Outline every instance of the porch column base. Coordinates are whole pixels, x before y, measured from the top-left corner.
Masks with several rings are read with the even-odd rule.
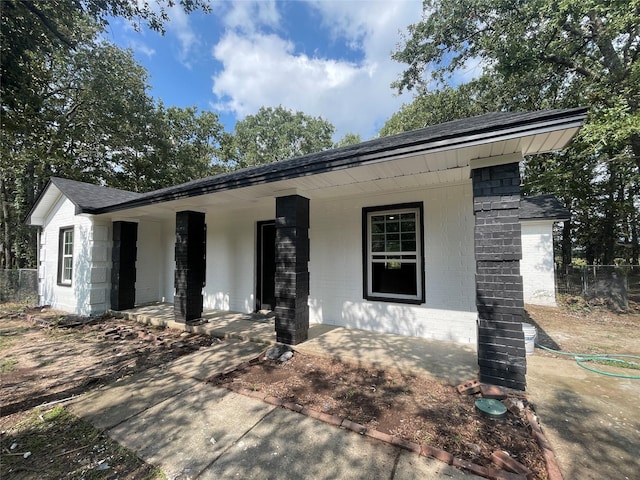
[[[174,302],[174,317],[176,322],[185,323],[189,321],[201,318],[203,309],[202,289],[204,285],[206,261],[205,257],[206,245],[205,214],[200,212],[186,211],[176,212],[175,274],[174,285],[175,289]]]
[[[111,280],[111,288],[110,297],[111,309],[118,311],[133,308],[135,303],[136,262],[137,258],[137,236],[138,224],[133,222],[115,221],[112,226],[113,230],[113,234]]]
[[[309,273],[308,269],[309,253],[309,199],[298,195],[292,195],[276,198],[276,246],[275,259],[276,267],[275,280],[276,320],[275,325],[277,341],[282,343],[294,345],[308,340],[309,318],[308,298],[309,292]]]

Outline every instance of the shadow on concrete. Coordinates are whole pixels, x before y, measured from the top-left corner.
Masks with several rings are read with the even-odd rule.
[[[570,479],[625,479],[638,478],[637,452],[640,447],[640,418],[637,401],[640,396],[640,382],[598,375],[580,368],[572,359],[533,356],[529,361],[529,382],[531,386],[531,396],[545,432],[553,445],[565,478]]]
[[[525,309],[524,314],[524,321],[536,327],[537,332],[537,336],[536,343],[555,350],[561,350],[560,346],[545,330],[540,324],[535,321]]]

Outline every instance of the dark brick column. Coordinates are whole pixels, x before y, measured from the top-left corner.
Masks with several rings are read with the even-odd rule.
[[[206,238],[205,217],[204,213],[189,211],[176,212],[175,274],[174,317],[177,322],[187,322],[202,317],[203,304],[202,289],[204,285],[206,268]]]
[[[298,195],[292,195],[276,198],[276,250],[275,255],[276,271],[275,275],[276,323],[277,341],[293,345],[303,342],[308,339],[309,317],[308,301],[309,289],[309,274],[308,270],[309,252],[309,199]]]
[[[472,173],[474,199],[476,278],[476,301],[478,312],[478,361],[480,369],[480,381],[524,391],[526,384],[526,359],[524,337],[522,326],[524,312],[523,285],[519,263],[522,256],[521,233],[519,218],[520,182],[518,162],[509,164],[475,169]]]
[[[113,225],[112,263],[111,274],[111,309],[116,310],[122,310],[134,307],[135,301],[136,264],[137,256],[137,234],[138,224],[133,222],[115,221]]]

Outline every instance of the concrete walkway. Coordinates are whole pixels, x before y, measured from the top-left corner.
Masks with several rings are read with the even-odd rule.
[[[597,374],[579,367],[573,359],[565,357],[557,358],[542,354],[537,349],[535,354],[528,357],[528,370],[527,377],[530,399],[534,404],[546,436],[552,444],[565,479],[597,480],[602,479],[639,479],[640,425],[640,380],[616,378]]]
[[[260,401],[203,383],[203,379],[254,357],[264,350],[264,344],[230,339],[221,343],[181,358],[165,366],[140,373],[81,397],[68,404],[71,411],[106,432],[122,445],[137,452],[142,459],[161,468],[169,479],[218,479],[223,478],[268,479],[276,478],[343,479],[479,479],[433,459],[422,457],[390,445]]]

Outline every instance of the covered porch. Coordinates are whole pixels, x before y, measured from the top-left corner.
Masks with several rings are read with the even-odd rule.
[[[421,375],[455,385],[477,376],[478,370],[476,349],[474,345],[464,345],[443,341],[322,324],[312,324],[309,328],[309,339],[291,348],[302,354],[326,356],[359,365],[393,369],[407,375]],[[276,343],[275,320],[273,314],[245,313],[217,310],[204,310],[201,318],[191,323],[175,322],[174,317],[174,305],[170,303],[154,303],[120,311],[110,311],[111,314],[142,323],[209,335],[216,338],[241,340],[263,344],[265,348]]]

